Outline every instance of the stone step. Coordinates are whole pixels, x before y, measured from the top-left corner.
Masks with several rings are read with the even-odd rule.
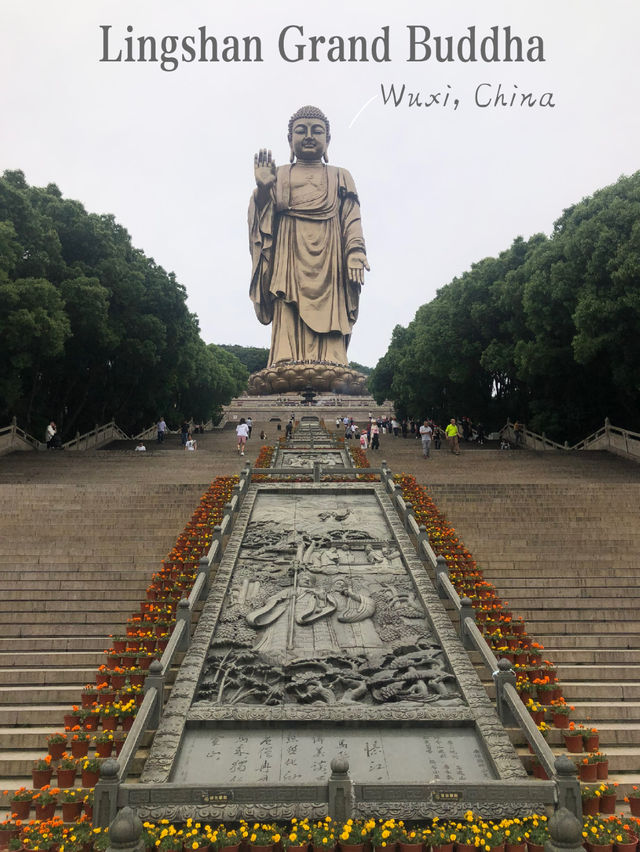
[[[570,587],[556,585],[552,592],[553,600],[566,607],[567,601],[589,599],[596,605],[606,607],[614,607],[622,595],[627,599],[635,599],[640,598],[640,588],[632,587],[625,583],[615,584],[603,578],[600,580],[583,581],[578,587],[572,583]],[[526,605],[540,599],[533,596],[531,591],[535,588],[544,590],[544,595],[549,594],[549,585],[546,581],[526,583],[508,582],[500,580],[499,588],[502,596],[507,598],[512,604],[517,601],[519,606]]]
[[[42,751],[37,750],[31,751],[27,750],[21,751],[17,750],[9,753],[0,752],[0,776],[8,778],[25,777],[29,776],[29,782],[27,786],[32,787],[32,782],[30,772],[34,761],[42,757]],[[133,761],[131,770],[132,774],[139,775],[142,770],[146,756],[146,750],[139,750]],[[79,786],[81,778],[78,776],[75,783]],[[55,774],[51,785],[55,787]]]
[[[3,631],[5,637],[25,638],[43,636],[48,636],[53,632],[58,631],[61,636],[69,638],[74,637],[104,637],[114,633],[123,631],[123,621],[113,621],[96,624],[89,620],[85,623],[70,624],[66,621],[51,619],[49,622],[35,623],[29,625],[19,624],[4,624]]]
[[[563,685],[571,683],[583,682],[614,681],[622,682],[628,680],[640,682],[640,665],[617,666],[613,665],[570,665],[560,664],[558,668],[558,677]]]
[[[8,760],[13,751],[23,752],[32,750],[38,758],[47,753],[47,738],[54,733],[64,733],[64,728],[61,726],[57,728],[51,727],[9,728],[0,728],[0,756]],[[143,746],[149,746],[153,737],[153,733],[149,731],[143,735]],[[121,736],[125,733],[120,729],[116,734]]]
[[[4,690],[5,686],[27,686],[61,684],[83,684],[95,681],[96,667],[68,668],[42,666],[38,668],[14,668],[0,669],[0,690]]]
[[[14,705],[21,706],[33,703],[44,704],[57,704],[64,703],[70,706],[81,701],[77,683],[71,684],[59,684],[25,685],[10,687],[3,687],[0,691],[0,706],[6,707]]]
[[[569,665],[590,664],[603,665],[607,664],[618,665],[631,664],[636,665],[640,664],[640,649],[633,650],[629,649],[607,649],[582,648],[564,649],[547,647],[544,654],[557,665]]]
[[[527,632],[532,636],[539,636],[546,645],[552,644],[549,639],[545,639],[545,635],[556,636],[563,633],[572,637],[581,636],[586,620],[593,632],[604,637],[604,644],[609,645],[609,635],[614,636],[618,634],[622,634],[621,638],[633,643],[631,647],[638,647],[638,642],[640,638],[640,621],[630,619],[623,624],[613,621],[599,620],[588,616],[587,612],[583,613],[584,620],[571,619],[564,622],[552,619],[541,619],[537,612],[532,615],[523,610],[515,614],[524,617],[527,624]],[[590,641],[588,634],[584,639]]]
[[[112,619],[133,607],[140,598],[123,597],[110,595],[99,599],[95,596],[80,598],[74,597],[51,599],[44,595],[33,600],[18,599],[14,600],[0,600],[0,613],[6,613],[10,615],[0,615],[0,619],[14,620],[21,618],[26,622],[41,622],[50,620],[49,616],[53,615],[55,621],[61,612],[65,612],[65,620],[69,623],[84,623],[89,620],[93,621],[97,619]],[[77,606],[64,606],[76,601]]]
[[[622,633],[618,635],[614,634],[603,635],[599,634],[584,635],[580,634],[561,634],[545,632],[544,641],[545,653],[551,655],[553,649],[598,651],[602,648],[607,650],[624,649],[628,648],[635,650],[640,648],[640,637]],[[529,633],[540,641],[542,637],[538,634],[534,634],[528,623],[527,626]]]
[[[64,715],[68,713],[72,705],[80,703],[80,697],[76,687],[74,696],[55,704],[46,704],[41,702],[44,697],[41,693],[34,696],[39,702],[27,705],[14,704],[4,706],[0,703],[0,727],[12,726],[20,728],[28,726],[51,726],[58,730],[64,730]]]
[[[104,656],[102,650],[97,651],[77,652],[68,651],[52,652],[40,651],[36,652],[10,653],[0,652],[0,670],[32,669],[43,668],[66,669],[87,669],[93,672],[104,662]]]
[[[57,635],[58,636],[43,635],[39,637],[5,638],[0,638],[0,652],[7,654],[39,653],[43,651],[54,653],[69,653],[97,651],[101,652],[112,644],[108,635],[90,637],[86,636],[77,636],[73,637]]]

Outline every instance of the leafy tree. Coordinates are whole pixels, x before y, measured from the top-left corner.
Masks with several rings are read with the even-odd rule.
[[[551,239],[537,234],[527,241],[519,237],[498,258],[486,258],[440,290],[431,302],[420,307],[407,329],[396,327],[388,350],[373,371],[369,384],[377,399],[392,398],[398,411],[419,416],[430,412],[442,418],[464,414],[498,424],[507,417],[525,419],[531,427],[561,440],[582,438],[608,417],[632,428],[640,427],[640,178],[640,172],[602,190],[565,211],[555,224]]]
[[[125,430],[134,431],[149,424],[161,413],[177,421],[186,415],[205,420],[246,386],[246,373],[234,356],[211,349],[201,340],[197,318],[187,310],[185,288],[142,252],[133,247],[128,233],[112,216],[87,213],[80,202],[63,198],[54,183],[43,189],[28,186],[22,172],[6,172],[0,180],[0,384],[0,416],[5,421],[15,414],[21,424],[39,434],[48,418],[54,417],[63,434],[84,431],[113,417]]]

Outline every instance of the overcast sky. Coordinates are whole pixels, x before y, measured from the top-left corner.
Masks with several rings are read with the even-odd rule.
[[[640,166],[640,3],[636,0],[412,0],[324,0],[320,3],[191,0],[0,0],[0,169],[22,169],[31,185],[57,184],[65,197],[79,199],[89,212],[110,213],[132,234],[133,243],[182,282],[207,342],[269,346],[270,328],[259,325],[248,297],[250,265],[245,214],[253,183],[253,154],[260,147],[270,147],[278,164],[288,162],[287,123],[291,114],[304,103],[319,105],[331,121],[330,162],[350,169],[358,188],[370,266],[349,353],[351,359],[372,366],[386,351],[394,325],[409,323],[418,307],[475,262],[506,249],[516,237],[549,232],[563,209]],[[179,47],[177,70],[162,70],[159,62],[104,62],[103,27],[110,27],[107,58],[126,57],[126,37],[155,36],[159,49],[162,36],[193,36],[199,54],[200,26],[222,43],[225,36],[258,36],[262,62],[184,62]],[[432,54],[437,34],[457,41],[475,27],[477,61],[409,61],[411,27],[429,27]],[[497,26],[499,56],[504,58],[504,27],[527,42],[533,35],[541,38],[545,62],[484,62],[478,45]],[[369,62],[330,62],[326,43],[311,62],[311,36],[366,36]],[[495,98],[499,83],[505,96],[526,91],[555,107],[477,106]],[[435,92],[450,93],[446,106],[407,107],[407,92],[419,92],[423,101]],[[372,61],[372,41],[382,36],[388,27],[388,61]],[[396,108],[381,95],[405,84],[404,102]],[[278,52],[280,33],[289,26],[282,48],[291,62]]]

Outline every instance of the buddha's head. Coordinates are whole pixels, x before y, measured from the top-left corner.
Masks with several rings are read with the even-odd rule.
[[[322,111],[316,107],[308,105],[299,109],[290,119],[288,129],[288,139],[291,150],[291,162],[295,158],[299,160],[308,162],[312,161],[327,160],[327,151],[330,140],[330,128],[329,121]]]

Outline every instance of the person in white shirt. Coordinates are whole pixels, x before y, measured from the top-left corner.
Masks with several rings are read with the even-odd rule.
[[[45,439],[47,448],[55,448],[55,442],[54,440],[57,433],[57,428],[55,423],[52,419],[48,425],[46,429],[45,435]]]
[[[146,447],[142,441],[140,441],[137,446],[136,445],[135,451],[140,452],[144,452],[146,451]]]
[[[244,455],[244,450],[249,433],[249,428],[243,417],[240,421],[236,429],[238,443],[237,450],[240,455]]]
[[[426,419],[420,427],[419,431],[422,443],[423,454],[424,458],[430,458],[430,447],[433,431],[427,420]]]
[[[197,450],[197,440],[193,439],[191,434],[189,432],[187,440],[185,443],[185,451],[193,451]]]

